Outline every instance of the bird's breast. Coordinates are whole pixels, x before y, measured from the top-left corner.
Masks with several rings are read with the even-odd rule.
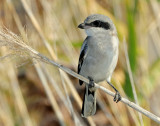
[[[118,45],[118,38],[115,36],[101,36],[99,37],[93,37],[89,44],[89,49],[93,54],[97,53],[101,55],[110,55],[110,54],[115,52],[116,49],[117,51]]]
[[[108,78],[112,73],[116,65],[118,56],[118,44],[116,38],[96,38],[93,40],[89,42],[91,42],[88,46],[88,53],[86,57],[82,67],[81,74],[85,76],[85,77],[90,76],[95,80],[95,82],[103,81],[103,80]],[[116,43],[113,43],[114,42]]]

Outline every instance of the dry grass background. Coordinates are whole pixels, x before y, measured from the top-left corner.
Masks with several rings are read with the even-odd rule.
[[[25,43],[47,57],[77,72],[78,57],[80,48],[85,37],[85,33],[77,28],[78,24],[82,22],[87,16],[94,13],[98,13],[106,15],[110,17],[116,25],[120,42],[120,52],[118,64],[111,80],[123,96],[135,102],[133,92],[136,90],[139,105],[157,115],[160,116],[160,84],[159,80],[160,72],[160,49],[159,51],[160,45],[160,4],[158,0],[140,0],[142,1],[134,0],[131,1],[127,0],[123,1],[117,0],[43,0],[0,0],[0,22],[1,28],[5,27],[20,36]],[[0,64],[0,126],[41,126],[74,125],[123,126],[137,126],[141,125],[148,126],[155,126],[159,125],[143,115],[140,123],[140,117],[137,112],[121,103],[117,104],[113,102],[113,98],[101,91],[98,91],[97,96],[97,112],[95,116],[85,119],[80,116],[84,86],[79,86],[78,80],[67,74],[57,68],[40,61],[35,56],[28,53],[24,50],[19,50],[16,46],[12,45],[7,48],[3,46],[0,50],[1,59]],[[128,46],[128,53],[130,64],[130,69],[128,69],[125,56],[125,49],[123,45],[123,39],[125,36]],[[104,81],[102,84],[105,88],[111,89]],[[132,91],[131,82],[135,84],[135,89]]]

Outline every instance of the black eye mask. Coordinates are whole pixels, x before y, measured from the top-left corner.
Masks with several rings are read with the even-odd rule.
[[[92,27],[97,27],[104,28],[106,30],[110,29],[110,26],[108,22],[103,22],[99,20],[96,20],[88,24],[85,24]]]

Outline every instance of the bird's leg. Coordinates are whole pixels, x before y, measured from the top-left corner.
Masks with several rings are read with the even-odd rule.
[[[88,76],[89,82],[89,88],[91,88],[95,86],[94,81],[91,77]]]
[[[121,100],[121,96],[117,89],[112,85],[112,82],[111,84],[108,80],[107,82],[116,92],[113,100],[117,103]]]

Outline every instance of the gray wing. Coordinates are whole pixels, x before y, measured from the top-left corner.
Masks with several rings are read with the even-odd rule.
[[[89,38],[88,36],[84,41],[82,47],[81,48],[79,60],[78,67],[78,75],[80,73],[82,65],[83,65],[83,62],[87,54],[88,44],[87,46],[87,41]],[[83,83],[83,81],[79,80],[80,85],[84,84]]]

